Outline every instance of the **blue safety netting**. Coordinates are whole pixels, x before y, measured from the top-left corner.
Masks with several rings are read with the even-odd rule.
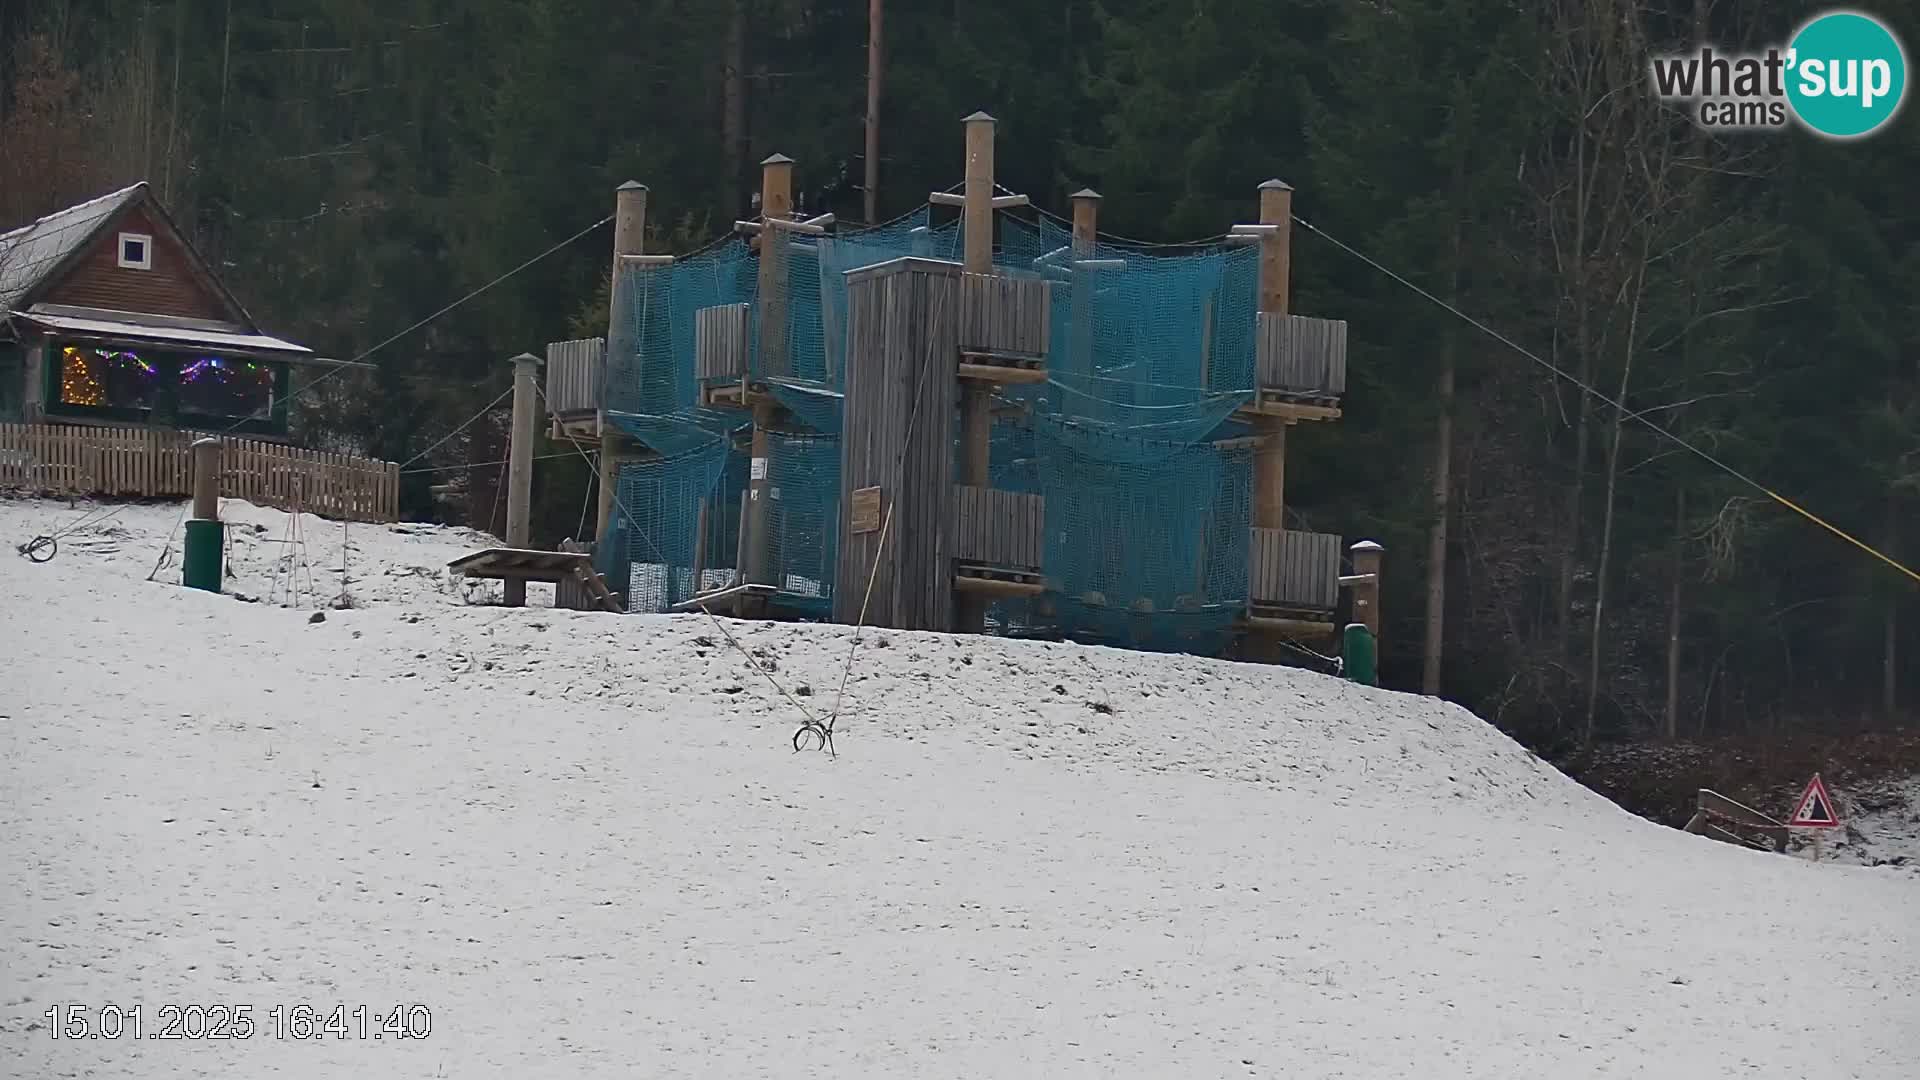
[[[1057,619],[1066,635],[1145,648],[1187,650],[1209,647],[1228,632],[1246,603],[1248,530],[1251,516],[1251,452],[1138,438],[1078,422],[1039,417],[1034,424],[1045,510],[1044,560],[1048,579],[1058,590]]]
[[[1053,283],[1046,384],[1004,386],[989,446],[992,487],[1045,496],[1044,576],[1054,591],[1042,600],[999,601],[989,609],[989,627],[997,633],[1061,635],[1148,648],[1206,651],[1221,645],[1246,603],[1252,451],[1214,445],[1246,432],[1232,416],[1254,391],[1258,256],[1256,247],[1220,245],[1168,250],[1101,238],[1083,258],[1122,265],[1075,269],[1070,230],[1048,218],[1034,224],[997,214],[994,262],[1002,270],[1041,274]],[[822,617],[830,613],[842,498],[839,472],[847,340],[847,272],[908,255],[957,261],[963,253],[959,218],[922,211],[886,225],[825,236],[780,233],[786,260],[782,371],[769,374],[761,364],[758,256],[737,237],[666,266],[641,270],[632,308],[638,356],[609,359],[612,421],[665,456],[621,470],[621,549],[630,554],[630,610],[663,610],[703,589],[739,581],[741,516],[752,470],[745,411],[701,409],[695,361],[695,312],[721,305],[744,305],[748,370],[792,416],[767,437],[768,579],[787,608]]]
[[[625,568],[616,563],[622,552],[614,549],[606,569],[611,587],[625,595],[628,612],[663,613],[695,595],[696,571],[701,565],[698,531],[704,505],[712,496],[729,457],[726,442],[717,440],[674,455],[625,464],[619,471],[616,532],[625,536]]]
[[[782,606],[821,617],[831,613],[840,508],[840,448],[838,438],[813,435],[794,435],[769,432],[768,437],[768,562],[770,583],[776,586]]]

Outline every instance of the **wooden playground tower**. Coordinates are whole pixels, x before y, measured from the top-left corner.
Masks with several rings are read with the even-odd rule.
[[[1029,200],[994,190],[994,118],[979,112],[965,118],[965,179],[961,194],[932,193],[929,203],[961,209],[961,261],[909,255],[847,271],[840,489],[833,621],[913,629],[981,633],[991,602],[1047,598],[1043,496],[992,488],[988,447],[996,417],[1010,410],[1001,388],[1047,382],[1051,282],[994,266],[995,215]],[[1339,589],[1352,591],[1352,621],[1379,633],[1380,547],[1366,540],[1351,546],[1351,573],[1342,574],[1340,537],[1288,529],[1284,520],[1287,432],[1294,425],[1338,419],[1345,380],[1346,323],[1298,316],[1289,312],[1292,188],[1277,179],[1259,185],[1259,222],[1234,226],[1228,240],[1260,246],[1255,389],[1234,415],[1251,428],[1253,475],[1247,594],[1240,626],[1258,656],[1282,638],[1330,641]],[[740,411],[751,420],[749,482],[741,498],[738,563],[729,583],[678,605],[755,618],[773,614],[780,590],[768,567],[769,434],[795,424],[765,380],[789,374],[788,243],[831,235],[831,214],[798,221],[792,214],[794,161],[777,153],[763,161],[758,217],[735,225],[757,251],[758,304],[726,304],[693,313],[701,408]],[[647,188],[629,181],[616,192],[613,291],[607,338],[549,345],[546,377],[549,436],[598,448],[600,480],[596,544],[608,543],[622,464],[657,456],[607,420],[608,388],[631,374],[618,369],[638,352],[630,309],[642,275],[673,265],[674,257],[644,253]],[[1120,269],[1121,260],[1095,259],[1099,194],[1084,189],[1072,196],[1071,265],[1074,270]],[[1087,274],[1075,273],[1070,310],[1083,327],[1090,305]],[[1084,332],[1068,355],[1053,361],[1092,371]],[[705,549],[710,506],[701,504],[699,548]]]

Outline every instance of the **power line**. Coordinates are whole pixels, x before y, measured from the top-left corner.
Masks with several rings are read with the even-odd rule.
[[[1586,383],[1373,259],[1318,228],[1297,215],[1292,215],[1295,222],[1533,362],[1593,398],[1613,408],[1620,414],[1634,420],[1729,476],[1750,487],[1919,583],[1920,573],[1766,486],[1705,450],[1647,418],[1643,410],[1629,413],[1622,403]]]

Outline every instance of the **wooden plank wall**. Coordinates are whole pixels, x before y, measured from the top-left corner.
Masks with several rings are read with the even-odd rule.
[[[958,383],[954,376],[959,310],[957,266],[905,258],[848,273],[849,330],[842,454],[841,530],[833,618],[846,623],[858,620],[870,573],[875,575],[866,622],[881,627],[948,631],[952,623],[952,559],[950,521]],[[872,485],[881,488],[881,527],[869,533],[852,532],[850,493]]]
[[[1041,495],[980,488],[967,485],[953,485],[954,556],[957,560],[1010,568],[1039,570],[1042,566],[1044,519],[1044,499]]]
[[[1310,395],[1337,396],[1344,394],[1346,383],[1347,325],[1344,321],[1289,315],[1260,313],[1257,340],[1257,374],[1259,387]]]
[[[201,434],[154,428],[130,429],[47,425],[0,424],[0,486],[17,486],[48,493],[145,497],[185,497],[191,494],[191,444]],[[288,510],[295,508],[338,519],[381,522],[398,521],[399,465],[389,462],[222,436],[222,496]]]
[[[1249,600],[1254,603],[1305,609],[1330,611],[1336,606],[1340,565],[1340,539],[1338,535],[1255,527],[1251,529],[1249,552]]]
[[[697,309],[694,315],[696,348],[696,379],[701,382],[726,379],[739,379],[747,373],[750,347],[750,304],[737,303]]]
[[[549,343],[547,347],[546,382],[545,395],[549,413],[555,415],[597,411],[602,404],[605,373],[606,341],[603,337]]]
[[[1041,357],[1048,353],[1051,295],[1047,281],[1036,277],[966,274],[960,275],[959,347],[964,350]]]

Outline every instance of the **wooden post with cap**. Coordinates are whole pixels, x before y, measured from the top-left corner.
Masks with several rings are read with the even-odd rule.
[[[1097,249],[1097,222],[1101,195],[1090,188],[1084,188],[1070,195],[1072,210],[1072,257],[1074,268],[1072,276],[1072,371],[1085,379],[1093,375],[1091,301],[1092,285],[1089,271],[1079,266],[1079,261],[1093,259]],[[1088,392],[1089,387],[1081,387],[1082,392]]]
[[[763,160],[758,241],[759,257],[757,287],[759,312],[757,370],[749,372],[749,380],[789,375],[788,273],[788,232],[769,223],[791,218],[794,160],[777,152]],[[770,584],[769,549],[769,430],[777,409],[773,402],[762,397],[752,403],[753,427],[751,439],[749,480],[743,524],[745,545],[742,581],[751,584]],[[764,600],[749,595],[742,603],[742,614],[752,618],[766,614]]]
[[[514,372],[509,455],[506,543],[510,548],[527,548],[530,543],[531,490],[533,473],[533,442],[535,438],[537,379],[540,359],[530,354],[522,353],[511,360]],[[504,581],[506,606],[525,606],[526,582],[519,578]]]
[[[984,111],[977,111],[963,120],[965,135],[965,163],[963,197],[963,273],[985,275],[993,273],[992,254],[994,228],[994,144],[996,120]],[[990,468],[992,385],[978,380],[963,380],[961,390],[962,484],[984,488],[990,486]],[[962,592],[955,596],[954,608],[956,627],[959,632],[977,633],[985,631],[986,598],[978,594]]]
[[[616,189],[613,262],[606,346],[598,404],[599,450],[596,531],[596,546],[608,542],[614,517],[622,434],[607,422],[608,405],[620,380],[637,378],[637,372],[628,366],[636,362],[641,345],[633,318],[637,268],[628,264],[627,256],[644,255],[648,188],[630,179]]]
[[[1289,309],[1291,186],[1275,178],[1259,185],[1260,224],[1271,227],[1260,238],[1259,310],[1266,315],[1285,316]],[[1263,437],[1254,454],[1253,499],[1253,522],[1256,527],[1279,530],[1285,527],[1284,506],[1287,421],[1282,417],[1258,416],[1253,427]]]

